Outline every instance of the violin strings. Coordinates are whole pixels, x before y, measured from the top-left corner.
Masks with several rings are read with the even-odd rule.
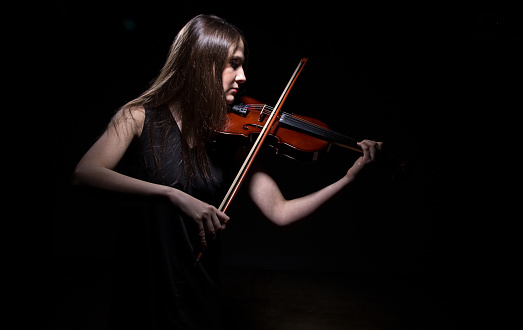
[[[342,142],[346,144],[353,144],[357,142],[355,139],[349,137],[342,134],[329,129],[324,128],[315,123],[299,118],[298,118],[291,114],[282,111],[282,115],[286,116],[286,118],[294,123],[294,125],[302,129],[321,136],[338,142]],[[263,114],[268,114],[272,111],[273,107],[268,105],[260,104],[248,104],[244,107],[255,109],[261,109]]]
[[[316,134],[316,135],[327,139],[331,141],[338,142],[343,144],[350,145],[356,142],[356,140],[334,131],[328,129],[324,129],[324,128],[313,123],[291,116],[285,119],[289,125],[289,121],[293,123],[291,125],[304,130],[308,132]]]
[[[286,116],[290,119],[296,124],[300,125],[302,129],[306,130],[315,129],[320,133],[324,133],[332,136],[333,137],[342,138],[354,140],[344,135],[328,129],[324,128],[315,123],[299,118],[298,118],[293,115],[288,113],[282,112],[282,115]],[[262,114],[267,114],[271,112],[273,108],[269,105],[257,104],[249,104],[245,107],[257,109],[262,109]]]

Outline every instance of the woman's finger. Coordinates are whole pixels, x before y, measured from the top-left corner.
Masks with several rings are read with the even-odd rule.
[[[215,212],[214,214],[213,212],[212,216],[213,232],[212,230],[211,234],[215,239],[216,234],[220,229],[221,231],[222,226],[218,217]]]
[[[221,229],[224,230],[226,226],[226,223],[230,220],[229,216],[227,216],[224,212],[217,210],[217,214],[216,214],[218,219],[221,224]]]
[[[203,219],[204,224],[205,228],[206,235],[207,235],[210,237],[214,238],[216,234],[216,232],[212,215],[209,216]]]
[[[362,158],[363,164],[367,163],[370,158],[370,154],[368,140],[364,140],[361,142],[356,143],[361,147],[363,152],[363,156]]]
[[[377,161],[379,157],[379,153],[381,149],[383,142],[378,142],[370,140],[364,140],[358,143],[358,144],[362,149],[364,153],[364,158],[366,162],[371,161]],[[367,154],[365,153],[368,152]]]
[[[204,226],[202,222],[198,222],[198,235],[200,238],[200,242],[203,248],[205,249],[206,247],[206,236]]]

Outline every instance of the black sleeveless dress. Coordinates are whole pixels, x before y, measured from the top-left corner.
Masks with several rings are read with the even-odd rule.
[[[219,243],[212,242],[201,261],[195,265],[195,258],[200,249],[197,225],[192,219],[188,219],[176,208],[166,200],[143,199],[125,208],[126,212],[121,221],[121,228],[127,228],[120,245],[122,249],[118,260],[122,261],[115,277],[115,301],[113,305],[110,323],[112,329],[220,329],[220,308],[219,291],[217,286],[218,270]],[[231,148],[225,148],[215,141],[208,142],[207,148],[213,179],[209,181],[204,180],[196,168],[196,177],[186,187],[187,179],[183,172],[184,164],[181,149],[181,132],[170,112],[164,118],[163,128],[154,124],[151,118],[158,113],[147,109],[145,123],[140,139],[135,141],[125,157],[127,174],[139,179],[180,189],[194,197],[215,206],[224,194],[224,177],[223,168],[230,156]],[[166,143],[167,149],[163,155],[158,155],[162,143]]]

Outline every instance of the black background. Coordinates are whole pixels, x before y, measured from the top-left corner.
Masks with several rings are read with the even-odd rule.
[[[56,55],[59,83],[63,91],[55,101],[54,121],[55,210],[48,243],[41,253],[48,272],[38,292],[44,318],[59,314],[61,304],[71,298],[63,293],[81,278],[86,284],[111,289],[106,283],[115,257],[118,231],[114,208],[101,202],[84,206],[71,192],[69,181],[75,165],[100,134],[116,109],[145,90],[160,70],[175,35],[188,20],[200,13],[217,14],[240,28],[248,40],[250,52],[245,93],[269,104],[275,103],[300,59],[306,56],[309,60],[284,107],[285,111],[316,117],[326,122],[334,130],[359,139],[367,138],[384,141],[390,152],[409,161],[413,174],[404,180],[393,180],[378,170],[367,172],[351,191],[338,197],[303,222],[284,228],[278,228],[263,219],[245,196],[240,195],[230,207],[231,225],[222,236],[222,263],[225,274],[244,271],[265,271],[345,275],[351,278],[360,276],[376,279],[401,278],[438,293],[437,299],[454,318],[463,319],[476,313],[477,281],[484,280],[489,256],[476,243],[485,243],[475,235],[479,219],[466,202],[471,181],[464,178],[481,162],[476,154],[473,162],[462,153],[463,139],[476,124],[469,116],[499,105],[501,87],[494,81],[510,77],[516,57],[510,47],[488,42],[521,41],[520,14],[489,12],[471,12],[466,15],[409,8],[381,11],[358,8],[349,4],[332,5],[308,3],[282,7],[266,4],[216,2],[212,5],[167,3],[146,5],[104,6],[64,3],[56,8]],[[317,163],[299,163],[277,156],[269,156],[270,170],[286,197],[293,198],[312,192],[340,178],[357,158],[356,153],[335,147]]]

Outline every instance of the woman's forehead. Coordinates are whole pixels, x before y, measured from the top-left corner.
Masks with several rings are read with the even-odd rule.
[[[230,57],[233,58],[241,58],[243,61],[244,57],[244,44],[242,40],[239,41],[239,42],[231,46]]]

